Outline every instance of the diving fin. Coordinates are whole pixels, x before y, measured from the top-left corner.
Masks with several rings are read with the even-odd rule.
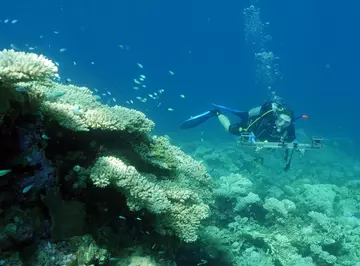
[[[211,111],[207,111],[207,112],[201,114],[190,118],[181,123],[180,128],[182,129],[186,129],[193,128],[205,122],[209,119],[215,116],[216,116],[216,112]]]
[[[243,119],[245,114],[246,116],[248,112],[238,110],[227,107],[221,105],[213,104],[215,103],[211,104],[216,108],[218,108],[218,109],[227,111],[241,118],[242,119]]]

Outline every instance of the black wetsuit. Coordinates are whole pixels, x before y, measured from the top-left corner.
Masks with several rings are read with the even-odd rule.
[[[245,112],[240,115],[240,122],[229,125],[229,132],[236,135],[241,135],[243,131],[240,130],[240,128],[246,129],[250,124],[258,118],[261,117],[261,118],[252,125],[246,132],[252,132],[255,136],[256,140],[261,141],[277,142],[279,141],[292,142],[296,139],[295,130],[295,126],[292,122],[288,127],[278,133],[275,127],[275,122],[276,118],[274,112],[270,112],[262,117],[261,116],[268,111],[272,109],[272,102],[268,102],[261,106],[260,112],[258,115],[250,117],[249,112]],[[289,110],[291,113],[293,111]]]

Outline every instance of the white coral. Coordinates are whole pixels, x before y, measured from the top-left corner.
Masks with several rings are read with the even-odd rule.
[[[0,52],[0,80],[14,83],[22,81],[26,81],[39,80],[53,77],[58,70],[57,66],[50,60],[46,58],[42,55],[38,55],[33,53],[29,53],[19,52],[12,50],[4,50]]]
[[[133,166],[127,165],[120,159],[110,156],[98,158],[91,170],[90,178],[96,186],[103,187],[111,185],[125,195],[129,209],[135,211],[144,208],[157,215],[156,230],[163,235],[175,235],[186,242],[194,242],[197,238],[197,231],[202,220],[208,217],[210,213],[209,206],[203,203],[196,193],[184,188],[176,188],[171,186],[170,182],[158,182],[150,176],[139,173]]]

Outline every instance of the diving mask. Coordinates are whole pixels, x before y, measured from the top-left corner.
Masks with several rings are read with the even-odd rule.
[[[291,117],[285,114],[280,114],[275,121],[275,126],[278,132],[282,131],[283,130],[288,127],[291,123]]]

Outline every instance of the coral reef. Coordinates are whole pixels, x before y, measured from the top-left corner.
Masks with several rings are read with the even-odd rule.
[[[0,90],[4,96],[0,100],[0,232],[0,265],[179,265],[292,266],[333,265],[344,266],[357,265],[360,260],[360,184],[357,179],[360,174],[360,164],[332,145],[322,153],[294,155],[292,168],[287,172],[279,171],[283,154],[262,152],[258,153],[237,147],[234,143],[182,143],[186,153],[165,137],[152,135],[154,123],[141,112],[120,106],[109,107],[100,103],[90,89],[54,81],[57,69],[51,61],[42,56],[7,50],[0,52]],[[338,163],[339,153],[344,160]]]
[[[88,88],[62,84],[52,80],[57,70],[54,64],[42,56],[3,50],[0,57],[0,90],[21,95],[21,100],[17,100],[12,96],[6,97],[0,125],[1,133],[10,137],[11,142],[0,139],[1,146],[14,150],[11,156],[1,153],[7,159],[0,164],[2,169],[9,169],[0,185],[2,196],[0,200],[1,210],[15,206],[21,216],[8,212],[0,213],[5,219],[0,223],[2,231],[0,245],[5,265],[18,258],[13,253],[20,245],[25,250],[38,246],[38,253],[21,253],[22,259],[33,261],[37,265],[84,265],[116,263],[155,265],[173,265],[170,259],[160,258],[168,254],[169,246],[183,245],[198,240],[198,230],[202,221],[209,217],[212,197],[212,181],[204,166],[194,160],[164,138],[149,135],[154,125],[142,112],[119,106],[111,107],[101,104]],[[142,253],[137,252],[124,254],[125,249],[134,246],[144,249]],[[127,245],[120,248],[126,237]],[[143,243],[139,244],[138,238],[143,239]],[[32,213],[33,206],[39,207]],[[107,248],[100,248],[99,243]]]

